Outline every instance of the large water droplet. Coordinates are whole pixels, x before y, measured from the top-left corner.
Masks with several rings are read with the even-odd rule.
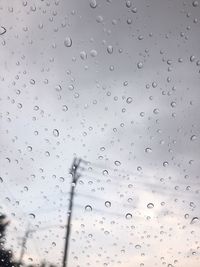
[[[197,217],[193,217],[190,223],[190,224],[194,224],[198,222],[199,220],[199,218]]]

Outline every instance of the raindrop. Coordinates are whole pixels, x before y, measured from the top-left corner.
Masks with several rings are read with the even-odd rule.
[[[0,35],[1,35],[5,34],[7,30],[6,29],[5,27],[1,26],[0,29]]]
[[[107,170],[103,170],[103,175],[107,176],[108,175],[108,171]]]
[[[126,103],[130,104],[133,100],[132,97],[128,97],[126,100]]]
[[[190,138],[191,141],[195,141],[197,139],[196,135],[192,135]]]
[[[56,137],[60,136],[59,135],[59,131],[56,129],[53,130],[53,135]]]
[[[199,221],[199,218],[197,217],[193,217],[190,223],[191,224],[193,224]]]
[[[54,242],[52,242],[52,246],[55,247],[56,245],[56,243]]]
[[[115,161],[114,163],[116,166],[120,166],[121,164],[121,162],[119,161]]]
[[[106,207],[109,208],[111,207],[111,202],[110,201],[106,201],[105,204]]]
[[[171,106],[173,109],[176,105],[176,102],[172,101],[174,102],[171,102]]]
[[[35,219],[35,214],[31,213],[30,212],[29,216],[31,219]]]
[[[72,39],[70,37],[66,37],[64,41],[65,48],[66,47],[71,47],[72,45]]]
[[[148,147],[148,148],[145,149],[146,154],[147,153],[151,153],[152,151],[152,149]]]
[[[62,106],[62,111],[65,111],[65,113],[68,109],[69,108],[65,105]]]
[[[4,178],[0,177],[0,183],[3,183],[3,179]]]
[[[30,84],[34,85],[35,84],[35,80],[33,79],[31,79],[30,82]]]
[[[90,2],[90,7],[92,8],[96,8],[97,7],[97,3],[96,0],[92,0],[88,1]]]
[[[114,53],[113,52],[113,48],[110,44],[107,48],[107,52],[110,54]]]
[[[86,205],[85,207],[85,211],[89,211],[88,212],[92,211],[92,207],[90,205]]]
[[[143,63],[142,62],[138,62],[137,65],[137,66],[138,69],[142,69],[143,67]]]
[[[147,206],[148,209],[150,209],[154,208],[154,204],[152,203],[148,203]]]
[[[80,53],[80,57],[82,60],[86,60],[87,58],[87,53],[85,51],[81,51]]]
[[[98,53],[97,52],[97,51],[93,49],[93,50],[90,51],[90,54],[92,57],[96,57]]]
[[[163,161],[163,166],[166,167],[170,164],[166,161],[164,163]]]
[[[127,213],[125,217],[127,217],[125,218],[129,220],[132,219],[132,214],[131,213]]]
[[[140,249],[142,247],[138,244],[136,245],[135,246],[136,249]]]
[[[192,7],[197,7],[199,5],[198,1],[193,1],[192,5],[194,6]]]
[[[159,113],[159,109],[155,109],[154,108],[153,113],[157,115]]]

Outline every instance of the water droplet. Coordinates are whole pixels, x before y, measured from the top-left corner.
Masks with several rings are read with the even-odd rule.
[[[103,170],[103,175],[107,176],[108,175],[108,171],[107,170]]]
[[[194,6],[192,7],[197,7],[199,5],[198,1],[193,1],[192,5]]]
[[[3,179],[4,178],[0,177],[0,183],[3,183]]]
[[[62,106],[62,111],[66,112],[68,109],[69,108],[65,105]]]
[[[142,69],[143,67],[143,63],[142,62],[138,62],[137,65],[137,66],[138,69]]]
[[[6,33],[6,28],[2,26],[0,28],[0,35],[2,35]]]
[[[148,209],[150,209],[154,208],[154,204],[152,203],[148,203],[147,206]]]
[[[29,216],[31,219],[35,219],[36,216],[34,215],[36,214],[30,213]]]
[[[190,138],[191,141],[195,141],[197,139],[196,135],[192,135]]]
[[[27,149],[28,151],[32,151],[32,147],[30,146],[28,146]]]
[[[128,97],[126,100],[126,103],[130,104],[133,100],[132,97]]]
[[[87,53],[85,51],[81,51],[80,53],[80,57],[82,60],[86,60],[87,58]]]
[[[142,246],[138,244],[136,245],[135,246],[136,249],[140,249],[141,247]]]
[[[185,214],[184,216],[186,220],[187,219],[189,218],[189,214]]]
[[[163,161],[163,166],[166,167],[170,164],[166,161],[164,163]]]
[[[55,247],[56,245],[56,243],[54,242],[52,242],[52,246]]]
[[[91,8],[96,8],[97,7],[97,3],[96,0],[91,0],[89,1],[90,5]]]
[[[70,37],[66,37],[64,41],[65,48],[66,47],[71,47],[72,45],[72,39]]]
[[[129,220],[132,219],[132,214],[131,213],[127,213],[125,217],[125,218]]]
[[[107,48],[107,52],[110,54],[114,53],[113,52],[113,48],[110,44]]]
[[[148,147],[148,148],[145,149],[146,154],[147,153],[151,153],[152,151],[152,149]]]
[[[33,79],[31,79],[30,82],[30,84],[34,85],[35,84],[35,80]]]
[[[57,85],[55,88],[56,91],[60,92],[62,89],[61,85]]]
[[[193,203],[195,202],[190,202],[190,207],[195,208],[197,206]]]
[[[190,62],[194,62],[196,58],[195,57],[193,54],[191,57],[190,55]]]
[[[92,207],[90,205],[86,205],[85,207],[85,211],[89,211],[88,212],[92,211]]]
[[[157,108],[153,110],[153,113],[157,115],[159,112],[159,108],[158,110]]]
[[[171,102],[171,106],[172,108],[176,107],[176,102],[172,101],[174,102]]]
[[[59,131],[56,129],[53,130],[53,135],[56,137],[60,136],[59,135]]]
[[[193,217],[190,223],[190,224],[194,224],[198,222],[199,220],[199,218],[197,217]]]
[[[110,201],[106,201],[105,204],[106,207],[109,208],[111,207],[111,202]]]
[[[98,55],[97,51],[93,49],[93,50],[90,51],[90,55],[93,57],[96,57]]]
[[[121,162],[119,161],[115,161],[114,163],[116,166],[120,166],[121,164]]]

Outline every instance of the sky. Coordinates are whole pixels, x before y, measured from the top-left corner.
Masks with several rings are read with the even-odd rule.
[[[10,222],[7,238],[7,246],[12,248],[17,259],[19,258],[22,238],[28,226],[33,232],[28,239],[24,259],[26,263],[40,263],[43,259],[61,266],[62,259],[70,189],[72,177],[68,172],[75,157],[83,159],[79,171],[80,177],[76,186],[75,193],[69,256],[69,263],[71,267],[98,266],[130,267],[139,266],[198,267],[200,258],[200,191],[199,167],[200,137],[199,115],[200,111],[200,45],[200,2],[196,1],[165,0],[133,1],[116,0],[20,1],[0,1],[0,67],[0,212],[6,213]]]

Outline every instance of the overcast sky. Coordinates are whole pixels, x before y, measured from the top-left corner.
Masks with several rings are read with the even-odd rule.
[[[69,169],[75,156],[90,162],[90,165],[82,164],[80,171],[81,176],[77,185],[73,215],[69,259],[71,267],[96,266],[128,267],[135,266],[163,266],[199,267],[200,255],[200,192],[200,180],[199,176],[200,160],[200,127],[199,123],[200,107],[200,21],[200,5],[197,1],[163,0],[135,1],[113,0],[78,0],[32,1],[0,1],[0,60],[0,201],[0,212],[6,213],[11,222],[8,233],[7,246],[12,247],[17,258],[19,256],[21,239],[29,222],[31,228],[36,230],[27,243],[27,248],[24,259],[28,263],[38,263],[43,259],[61,266],[63,254],[66,219],[71,179]]]

